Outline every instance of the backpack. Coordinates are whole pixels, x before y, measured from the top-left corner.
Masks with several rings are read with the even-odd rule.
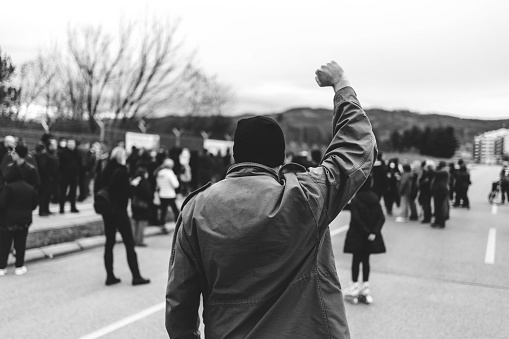
[[[112,206],[109,193],[107,189],[108,188],[101,188],[94,196],[94,202],[93,206],[96,213],[102,215],[106,213],[107,211],[111,211],[112,207]]]
[[[118,171],[119,170],[115,171],[110,179],[110,183],[106,186],[100,189],[95,193],[94,198],[94,202],[93,206],[96,213],[99,214],[103,215],[107,213],[112,211],[112,205],[110,196],[109,192],[109,188],[111,181],[115,175]]]

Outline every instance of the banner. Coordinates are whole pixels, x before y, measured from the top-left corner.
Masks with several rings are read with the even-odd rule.
[[[229,141],[212,139],[205,139],[204,141],[204,145],[203,147],[209,152],[215,155],[220,155],[225,156],[228,149],[230,149],[230,152],[233,153],[232,151],[233,145],[233,141]]]
[[[158,149],[160,142],[160,136],[156,134],[150,134],[130,132],[126,132],[125,138],[126,140],[126,151],[130,152],[133,145],[138,148],[142,148],[146,150]]]

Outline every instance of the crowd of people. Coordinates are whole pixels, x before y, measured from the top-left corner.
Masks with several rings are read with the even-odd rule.
[[[419,162],[401,164],[398,158],[389,159],[387,163],[384,161],[382,153],[379,153],[372,172],[374,181],[373,188],[379,198],[383,200],[387,215],[393,215],[394,206],[400,207],[400,211],[395,220],[396,222],[417,221],[421,215],[420,223],[430,223],[432,227],[445,228],[446,222],[449,218],[450,207],[470,209],[470,202],[468,196],[468,190],[472,182],[465,162],[461,159],[454,163],[447,164],[444,160],[437,162],[430,160]]]
[[[16,274],[25,274],[24,257],[28,229],[32,222],[32,211],[38,207],[39,217],[50,217],[56,213],[50,209],[50,203],[57,204],[60,214],[79,213],[76,202],[82,202],[104,187],[108,187],[116,205],[115,216],[103,215],[106,236],[105,261],[108,285],[118,282],[113,273],[112,264],[116,230],[120,232],[126,244],[129,265],[133,273],[133,284],[145,283],[139,272],[134,246],[146,246],[143,240],[144,229],[148,224],[159,226],[164,234],[168,232],[165,226],[169,206],[174,221],[180,212],[177,202],[177,194],[185,197],[192,191],[210,181],[215,182],[223,179],[232,161],[231,153],[213,155],[206,150],[199,152],[179,148],[148,150],[132,147],[128,156],[124,141],[120,141],[110,150],[106,144],[98,142],[83,142],[70,138],[57,138],[51,134],[45,133],[33,151],[29,151],[23,139],[6,135],[0,143],[0,231],[5,233],[0,242],[0,276],[5,274],[9,252],[13,243],[16,255]],[[125,169],[125,176],[112,169],[116,165]],[[130,217],[127,210],[129,198],[131,210]]]

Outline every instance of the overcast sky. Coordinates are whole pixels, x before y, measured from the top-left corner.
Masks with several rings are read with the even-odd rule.
[[[160,16],[181,19],[180,32],[185,34],[187,48],[197,50],[199,65],[210,74],[216,74],[220,81],[231,86],[237,98],[231,113],[269,113],[299,106],[330,107],[332,103],[332,90],[317,87],[313,73],[320,65],[333,59],[343,66],[364,108],[406,109],[423,113],[438,113],[477,118],[509,118],[509,1],[500,0],[466,1],[429,0],[425,1],[299,1],[280,0],[232,1],[218,0],[162,0],[158,1],[102,0],[72,1],[40,0],[22,1],[3,2],[0,23],[0,47],[18,65],[35,57],[39,48],[64,40],[68,23],[101,24],[113,28],[121,16],[135,18],[141,13],[153,12]]]

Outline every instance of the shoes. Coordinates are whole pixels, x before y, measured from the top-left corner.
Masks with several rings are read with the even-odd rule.
[[[162,234],[169,234],[168,230],[164,227],[162,227],[161,230]]]
[[[445,227],[445,225],[438,224],[434,223],[432,223],[431,226],[433,228],[437,228],[444,229]]]
[[[71,213],[80,213],[79,210],[75,209],[77,208],[72,208],[71,211]]]
[[[27,273],[27,268],[24,266],[20,267],[15,269],[15,274],[18,275],[22,275],[26,273]]]
[[[39,216],[42,217],[46,217],[50,216],[50,213],[42,212],[44,213],[39,213]]]
[[[423,220],[422,219],[421,224],[426,224],[431,222],[431,220]]]
[[[121,279],[118,278],[114,276],[112,277],[108,277],[105,283],[107,287],[108,286],[113,285],[121,282]]]
[[[418,221],[418,217],[410,217],[409,220],[412,221]]]
[[[61,214],[65,214],[65,212],[62,208],[59,212]]]
[[[370,286],[369,282],[365,281],[367,282],[363,282],[360,287],[360,292],[359,296],[361,300],[362,301],[368,304],[371,304],[373,301],[373,299],[370,294]]]
[[[134,246],[141,247],[147,247],[147,244],[145,243],[140,243],[142,244],[137,244]]]
[[[395,222],[402,223],[400,222],[405,222],[406,220],[405,218],[401,217],[397,217],[395,220]]]
[[[132,283],[133,286],[147,284],[151,282],[149,281],[151,280],[147,279],[141,277],[137,277],[139,278],[133,278]]]
[[[7,274],[7,270],[5,269],[0,269],[0,276],[3,276]]]

